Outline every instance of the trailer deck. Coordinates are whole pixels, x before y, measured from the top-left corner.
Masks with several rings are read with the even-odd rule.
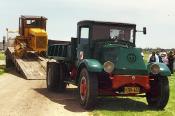
[[[6,51],[6,56],[8,56],[8,59],[9,57],[15,66],[16,70],[24,76],[24,78],[31,80],[45,79],[46,77],[46,64],[48,60],[47,59],[43,57],[31,58],[32,57],[23,59],[15,57],[14,52],[14,47],[8,47]]]

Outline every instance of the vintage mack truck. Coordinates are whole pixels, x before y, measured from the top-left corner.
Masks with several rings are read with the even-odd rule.
[[[168,76],[171,75],[169,70],[165,64],[161,63],[152,63],[145,65],[143,58],[141,55],[141,49],[135,47],[136,37],[136,32],[140,32],[136,28],[136,24],[109,22],[93,21],[89,20],[85,20],[78,22],[77,27],[77,38],[71,38],[71,43],[61,44],[55,44],[48,47],[48,52],[47,54],[50,60],[47,63],[47,75],[46,80],[48,90],[62,92],[64,92],[67,84],[72,84],[78,86],[78,91],[79,99],[81,106],[85,109],[92,109],[97,104],[97,100],[98,96],[135,96],[146,97],[148,105],[158,110],[162,110],[167,105],[169,97],[169,85]],[[142,32],[146,35],[146,28],[144,27]]]

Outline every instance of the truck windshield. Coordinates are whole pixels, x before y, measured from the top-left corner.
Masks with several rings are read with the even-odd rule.
[[[125,41],[127,41],[133,43],[134,41],[134,27],[123,27],[111,26],[95,25],[93,28],[93,34],[92,36],[93,40],[104,40],[108,39],[116,41],[120,40]]]
[[[39,27],[43,26],[42,25],[42,21],[38,20],[27,20],[26,23],[28,26]]]

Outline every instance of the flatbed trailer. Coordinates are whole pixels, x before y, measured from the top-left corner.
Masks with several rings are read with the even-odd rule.
[[[16,70],[24,76],[24,78],[31,80],[45,79],[46,77],[46,66],[47,58],[41,57],[40,56],[34,57],[29,57],[24,59],[18,58],[14,55],[14,47],[8,47],[6,51],[6,68],[15,67]]]

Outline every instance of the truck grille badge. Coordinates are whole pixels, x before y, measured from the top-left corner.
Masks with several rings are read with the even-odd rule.
[[[135,76],[132,76],[132,80],[135,80]]]

